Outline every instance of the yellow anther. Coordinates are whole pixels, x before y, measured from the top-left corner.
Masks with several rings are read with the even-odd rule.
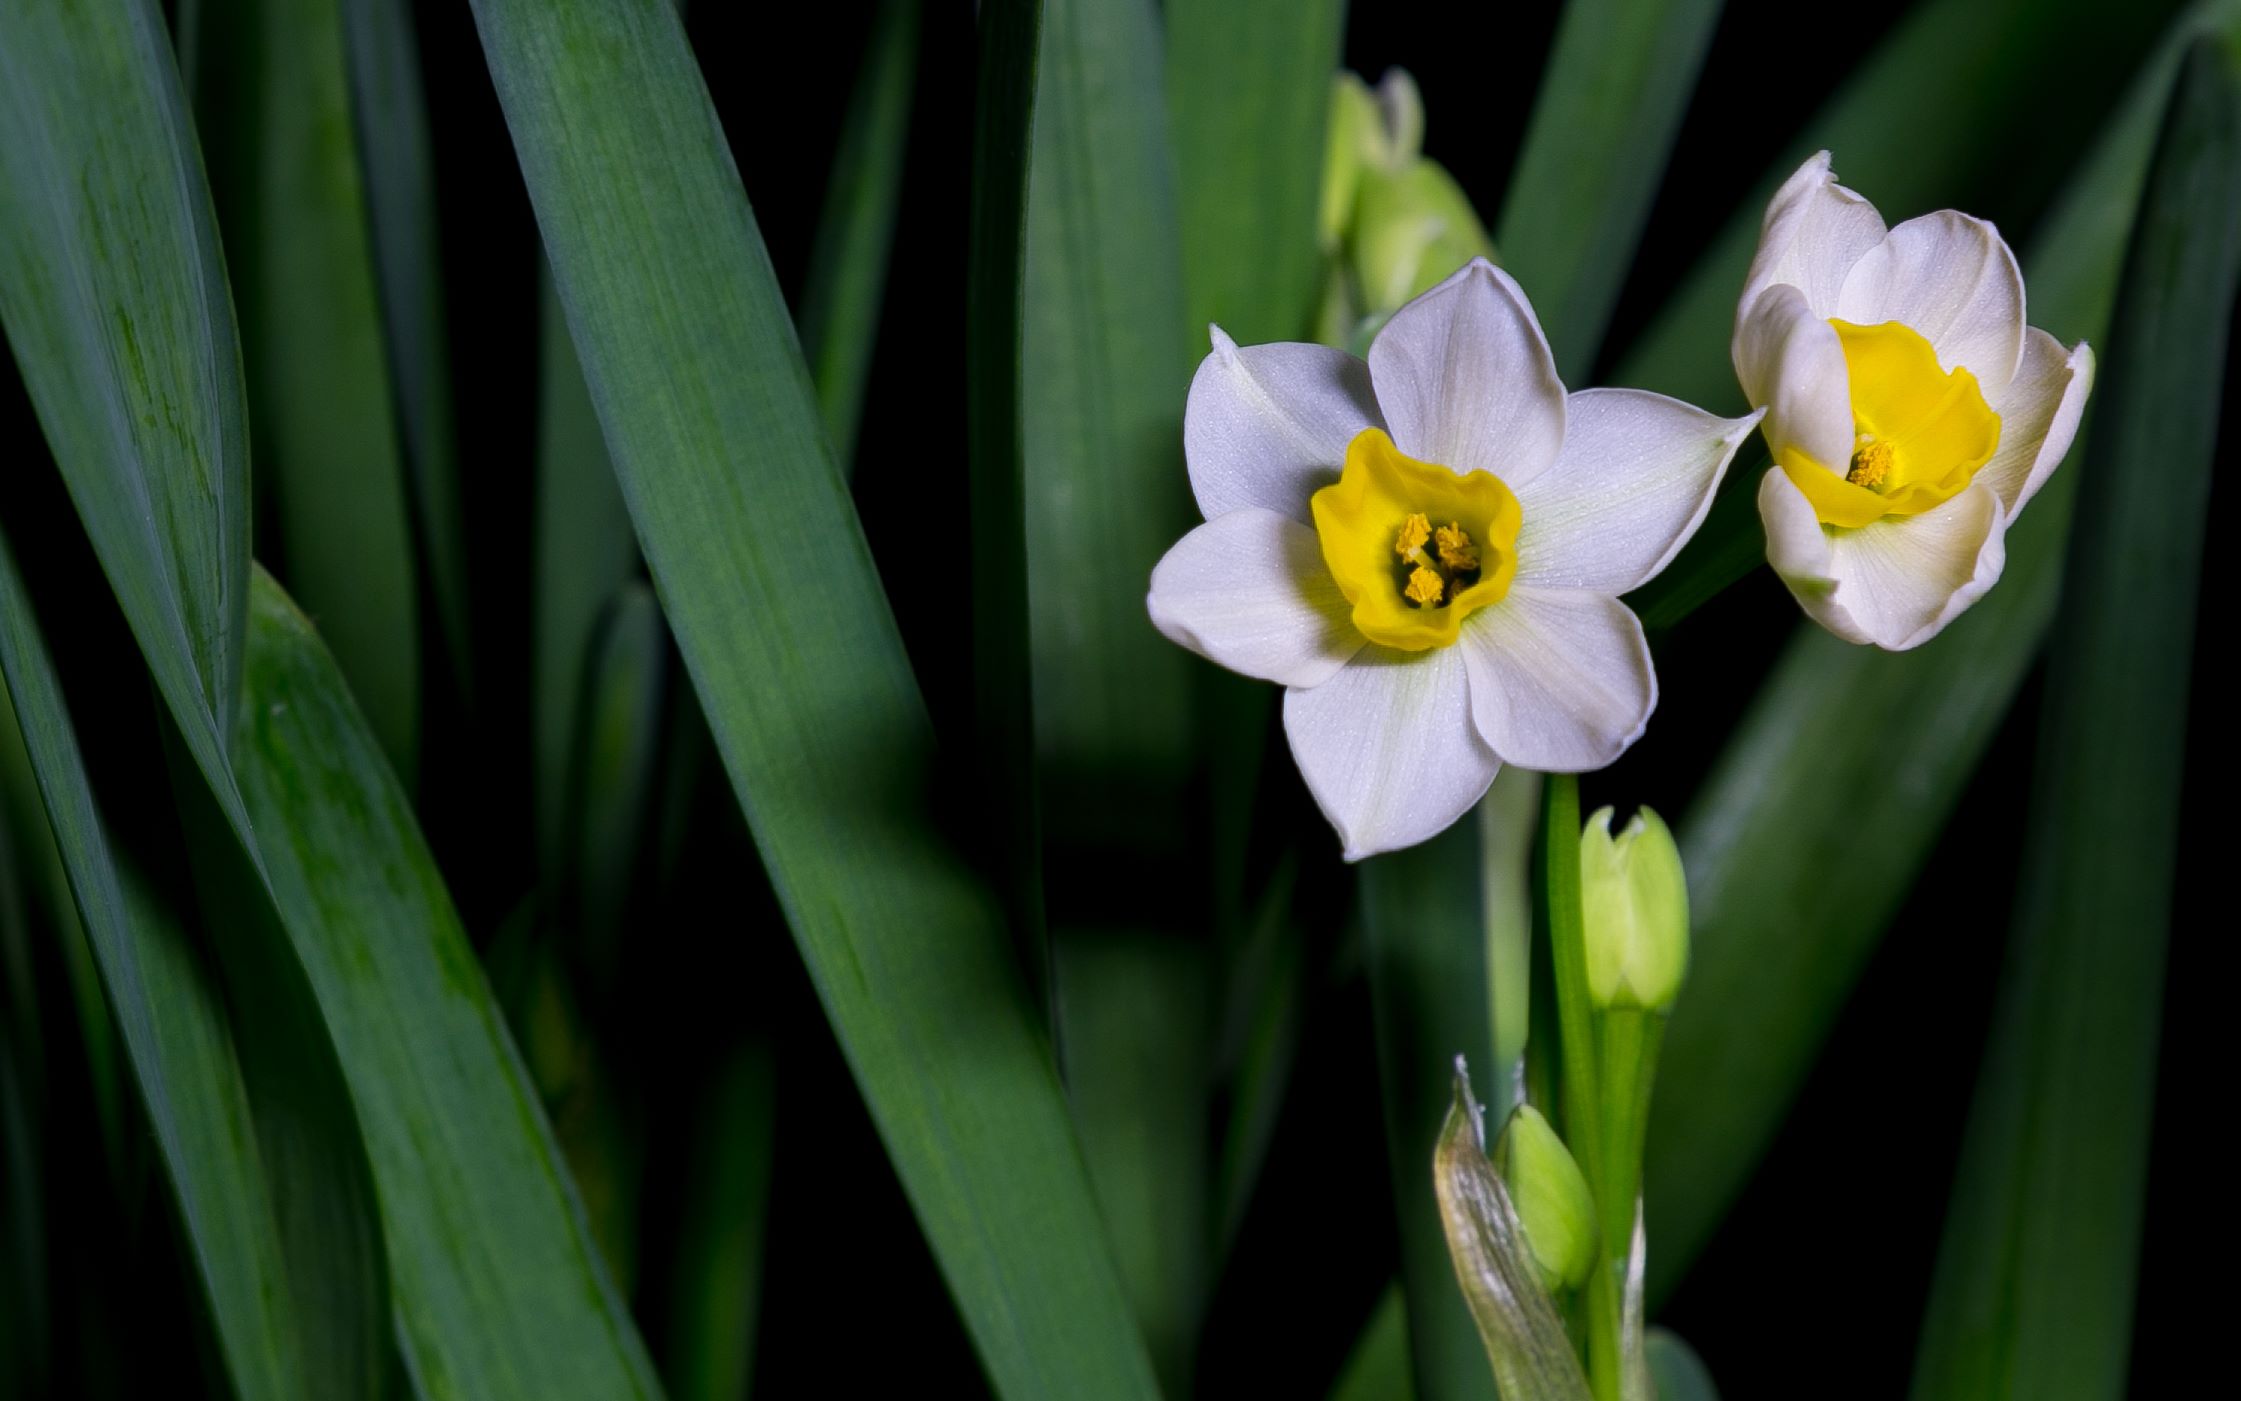
[[[1418,566],[1410,575],[1404,593],[1410,601],[1422,607],[1436,606],[1441,602],[1446,582],[1434,569]],[[1413,519],[1423,520],[1421,516]]]
[[[1464,572],[1475,571],[1480,568],[1479,550],[1458,522],[1452,522],[1447,526],[1439,528],[1435,536],[1438,557],[1441,563],[1452,571]]]
[[[1858,443],[1847,478],[1852,483],[1872,490],[1882,485],[1890,476],[1896,452],[1890,442],[1878,438]]]
[[[1414,557],[1431,537],[1432,531],[1428,518],[1422,513],[1416,513],[1409,516],[1402,524],[1394,545],[1396,554],[1404,560]]]

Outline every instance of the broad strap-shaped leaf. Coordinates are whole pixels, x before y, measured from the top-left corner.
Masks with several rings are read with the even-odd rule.
[[[416,774],[421,700],[420,603],[407,468],[378,284],[366,183],[361,174],[346,50],[344,0],[200,0],[195,78],[198,114],[238,305],[258,458],[277,505],[278,541],[266,553],[315,617],[394,764],[409,778]]]
[[[1151,568],[1192,522],[1180,444],[1182,409],[1198,340],[1186,342],[1174,190],[1162,100],[1160,31],[1152,0],[1045,0],[1029,206],[1024,343],[1025,522],[1036,747],[1052,847],[1098,844],[1119,827],[1135,843],[1174,824],[1131,822],[1131,815],[1164,811],[1178,797],[1191,741],[1191,658],[1149,626],[1143,599]]]
[[[850,473],[881,311],[900,197],[918,56],[922,0],[881,0],[840,134],[801,301],[800,334],[835,461]]]
[[[1152,1377],[1108,1256],[1050,1058],[1018,976],[1000,908],[930,820],[933,734],[852,505],[829,456],[806,374],[752,214],[677,17],[662,0],[476,0],[475,15],[607,445],[675,636],[775,888],[860,1088],[997,1390],[1008,1397],[1145,1395]]]
[[[1170,987],[1198,952],[1187,932],[1197,912],[1173,897],[1186,849],[1175,821],[1194,748],[1192,658],[1149,626],[1143,598],[1152,567],[1190,522],[1179,425],[1188,381],[1180,248],[1163,93],[1160,17],[1153,0],[1044,0],[1027,224],[1022,417],[1026,575],[1036,761],[1042,820],[1063,1070],[1122,1277],[1170,1389],[1187,1377],[1207,1236],[1208,1137],[1202,1132],[1134,1138],[1110,1130],[1154,1102],[1201,1122],[1197,1082],[1175,1083],[1172,1063],[1146,1049],[1144,1028],[1121,1009],[1156,985]],[[1204,1042],[1203,998],[1178,1008],[1176,1039]],[[1111,859],[1143,860],[1154,878],[1120,882],[1099,874]],[[1071,980],[1064,971],[1077,956],[1104,974]]]
[[[2228,337],[2241,268],[2241,55],[2226,41],[2204,38],[2191,49],[2173,97],[2131,246],[2106,356],[2097,421],[2076,488],[2082,510],[2065,562],[2061,593],[2064,644],[2051,652],[2020,889],[2001,999],[1961,1159],[1913,1384],[1915,1397],[2062,1401],[2125,1396],[2155,1086],[2165,956],[2172,920],[2196,602],[2228,366]]]
[[[2054,473],[2010,535],[2004,578],[1934,645],[1899,655],[1848,645],[1804,623],[1721,754],[1678,829],[1690,882],[1693,929],[1690,980],[1666,1036],[1648,1149],[1647,1211],[1657,1238],[1649,1261],[1652,1310],[1703,1247],[1773,1136],[1882,932],[1915,878],[2030,666],[2052,617],[2078,462]],[[2068,340],[2101,337],[2181,43],[2205,24],[2241,18],[2241,3],[2198,6],[2139,75],[2120,115],[2084,163],[2025,260],[2033,319]],[[1872,733],[1852,721],[1857,714],[1937,716],[1937,722]],[[1885,840],[1862,845],[1862,830],[1884,832]]]
[[[602,609],[640,569],[638,549],[559,303],[541,269],[539,307],[539,388],[532,546],[535,581],[531,646],[532,784],[537,815],[540,862],[547,881],[558,881],[566,870],[565,835],[574,823],[570,777],[583,724],[585,683]]]
[[[1490,1397],[1494,1389],[1483,1362],[1483,1341],[1462,1295],[1457,1292],[1439,1200],[1422,1168],[1423,1154],[1454,1110],[1453,1059],[1479,1050],[1490,1059],[1493,1036],[1480,887],[1480,842],[1472,822],[1462,822],[1424,844],[1364,861],[1360,879],[1365,958],[1375,1018],[1379,1074],[1417,1392],[1430,1401]]]
[[[409,466],[417,541],[456,686],[471,696],[475,669],[469,629],[468,575],[440,241],[435,203],[436,173],[411,0],[339,0],[344,20],[357,152],[362,165],[393,387]]]
[[[357,1150],[347,1103],[330,1090],[327,1108],[291,1105],[261,1142],[248,1056],[289,1057],[261,1068],[267,1090],[319,1068],[275,1037],[238,1044],[217,971],[176,907],[104,821],[56,673],[10,555],[0,546],[0,663],[87,939],[92,946],[200,1279],[227,1376],[237,1396],[281,1401],[310,1394],[373,1397],[379,1390],[387,1311],[380,1253],[370,1223],[370,1197],[353,1202],[347,1172],[338,1181],[316,1143],[322,1117],[339,1126],[348,1152]],[[330,1170],[296,1182],[292,1198],[275,1190],[279,1182],[307,1167]],[[282,964],[274,980],[284,987],[294,968]],[[354,1216],[360,1208],[369,1214],[361,1237]],[[287,1021],[267,1021],[274,1030],[294,1030]],[[314,1240],[318,1250],[291,1252]]]
[[[156,681],[203,767],[219,769],[238,682],[249,559],[249,464],[239,346],[211,204],[168,37],[154,0],[89,5],[69,0],[13,0],[0,10],[0,315],[56,461]]]
[[[410,809],[331,657],[294,604],[260,571],[254,576],[242,722],[232,752],[273,905],[304,966],[357,1108],[382,1212],[400,1345],[420,1392],[433,1395],[579,1397],[657,1396],[660,1389],[626,1309],[601,1264],[547,1123]]]
[[[1344,0],[1170,0],[1164,7],[1167,110],[1174,144],[1188,334],[1194,347],[1209,323],[1218,323],[1242,344],[1306,338],[1322,275],[1316,229],[1332,78],[1338,67],[1346,7]]]
[[[1580,384],[1592,366],[1647,220],[1722,8],[1720,0],[1567,0],[1536,99],[1532,120],[1504,201],[1496,240],[1504,265],[1528,289],[1563,376]]]

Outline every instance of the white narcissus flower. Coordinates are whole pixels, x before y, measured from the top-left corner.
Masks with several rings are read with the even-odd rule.
[[[1887,230],[1873,204],[1835,182],[1826,151],[1805,162],[1772,199],[1738,310],[1732,357],[1749,402],[1765,411],[1764,434],[1775,463],[1758,490],[1769,561],[1810,616],[1846,640],[1902,651],[1928,641],[1994,584],[2004,567],[2004,532],[2067,453],[2090,387],[2095,364],[2087,344],[2066,351],[2050,334],[2026,325],[2024,289],[2015,259],[1991,223],[1951,211],[1932,213]]]
[[[1151,575],[1150,617],[1169,638],[1232,670],[1285,685],[1284,726],[1306,782],[1353,859],[1421,842],[1449,826],[1481,797],[1502,761],[1556,773],[1602,768],[1642,734],[1657,692],[1641,624],[1617,598],[1660,572],[1701,521],[1726,464],[1759,417],[1724,419],[1655,393],[1601,388],[1566,394],[1535,316],[1515,281],[1479,258],[1393,315],[1362,359],[1316,344],[1237,345],[1219,331],[1191,386],[1184,428],[1190,481],[1205,522],[1172,548]]]

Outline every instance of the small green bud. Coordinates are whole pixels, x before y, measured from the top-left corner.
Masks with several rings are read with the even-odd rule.
[[[1352,269],[1364,303],[1373,312],[1389,313],[1437,284],[1476,256],[1494,257],[1493,245],[1469,200],[1450,174],[1435,162],[1420,157],[1397,171],[1361,170],[1357,188],[1351,241]]]
[[[1643,807],[1615,839],[1609,831],[1613,810],[1605,806],[1590,817],[1581,836],[1582,906],[1589,996],[1598,1007],[1661,1011],[1670,1007],[1686,974],[1689,943],[1688,897],[1681,859],[1670,831],[1654,811]]]
[[[1363,166],[1377,139],[1378,118],[1376,99],[1360,77],[1349,71],[1341,71],[1334,80],[1328,125],[1319,222],[1320,243],[1327,253],[1337,250],[1345,236]]]
[[[1529,1105],[1520,1105],[1511,1115],[1491,1154],[1493,1165],[1507,1186],[1544,1285],[1551,1291],[1578,1288],[1586,1282],[1594,1266],[1599,1246],[1599,1231],[1593,1196],[1569,1151],[1542,1114]]]

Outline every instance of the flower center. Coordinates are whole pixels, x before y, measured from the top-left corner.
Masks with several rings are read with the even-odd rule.
[[[1464,616],[1505,596],[1516,571],[1515,543],[1522,517],[1517,500],[1500,479],[1481,470],[1465,474],[1402,455],[1382,429],[1366,429],[1350,443],[1339,481],[1316,492],[1310,504],[1326,564],[1353,611],[1352,622],[1373,643],[1417,652],[1453,644]]]
[[[1930,343],[1912,328],[1893,321],[1869,327],[1832,319],[1845,355],[1855,432],[1853,454],[1842,472],[1792,451],[1779,464],[1828,526],[1857,527],[1888,517],[1917,515],[1961,493],[1998,446],[2002,421],[1987,405],[1974,375],[1965,366],[1944,372]]]

